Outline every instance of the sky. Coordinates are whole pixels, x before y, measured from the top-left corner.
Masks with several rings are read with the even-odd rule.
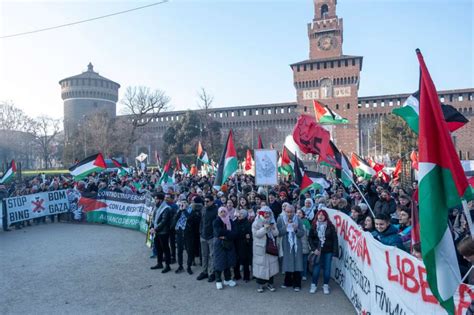
[[[172,110],[196,109],[198,89],[205,88],[214,98],[213,107],[290,102],[297,100],[292,81],[291,63],[308,59],[309,47],[306,26],[314,16],[313,0],[256,1],[244,0],[171,0],[167,3],[141,10],[88,23],[25,36],[0,39],[0,101],[11,101],[31,116],[48,115],[60,119],[63,115],[63,105],[60,95],[59,79],[85,72],[90,61],[99,74],[121,84],[120,97],[127,87],[140,85],[162,90],[171,98]],[[344,19],[344,33],[343,54],[364,56],[359,96],[367,96],[415,92],[418,82],[418,68],[415,49],[420,48],[438,90],[469,88],[474,87],[474,43],[473,32],[474,6],[471,0],[338,0],[337,14]],[[18,1],[0,0],[0,36],[68,23],[149,4],[158,1]]]

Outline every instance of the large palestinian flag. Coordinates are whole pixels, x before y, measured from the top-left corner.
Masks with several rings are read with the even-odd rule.
[[[419,132],[419,96],[420,94],[418,90],[417,92],[407,98],[402,107],[393,109],[392,113],[401,117],[416,134],[420,133]],[[445,104],[441,104],[443,118],[447,122],[447,126],[450,132],[453,132],[458,129],[465,125],[465,124],[470,121],[452,106]]]
[[[317,100],[313,100],[314,109],[315,113],[316,121],[320,124],[347,124],[348,120],[347,119],[342,117],[338,114],[333,111],[326,105],[321,104]]]
[[[174,183],[174,174],[171,163],[171,160],[168,160],[168,161],[164,167],[163,170],[162,174],[158,182],[158,184],[169,183]]]
[[[330,184],[326,179],[325,175],[321,173],[312,171],[305,171],[301,182],[300,187],[301,191],[300,194],[303,194],[312,189],[316,190],[321,189],[326,189],[330,187]]]
[[[364,160],[356,154],[352,152],[351,160],[351,164],[353,168],[354,172],[358,177],[362,177],[365,179],[370,179],[374,176],[376,175],[376,171]]]
[[[227,179],[237,171],[238,167],[238,163],[236,151],[234,146],[233,137],[233,133],[230,129],[228,136],[225,147],[222,153],[219,163],[216,177],[214,183],[214,187],[221,187]]]
[[[15,177],[16,171],[16,164],[14,160],[12,160],[9,168],[8,168],[0,179],[0,184],[6,184],[10,182]]]
[[[460,205],[463,198],[469,201],[472,197],[468,183],[450,135],[449,123],[445,121],[436,89],[426,66],[421,52],[417,49],[417,55],[420,65],[419,144],[419,213],[422,256],[427,272],[427,281],[432,292],[449,314],[455,314],[453,296],[461,281],[460,273],[451,232],[448,223],[448,209]]]
[[[105,161],[101,153],[98,153],[87,158],[81,161],[75,165],[69,168],[70,173],[76,181],[80,180],[95,172],[99,172],[107,168]]]

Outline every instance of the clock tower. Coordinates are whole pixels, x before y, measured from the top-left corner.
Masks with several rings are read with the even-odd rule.
[[[362,67],[362,56],[344,55],[342,51],[343,37],[343,20],[337,16],[336,11],[337,0],[314,0],[314,17],[307,27],[309,42],[309,59],[291,65],[297,96],[298,112],[314,115],[313,101],[316,100],[325,105],[341,116],[349,120],[349,124],[327,126],[337,147],[347,153],[358,151],[359,142],[358,117],[358,93],[360,74]]]

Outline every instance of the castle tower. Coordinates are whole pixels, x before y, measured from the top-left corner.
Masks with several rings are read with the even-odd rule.
[[[66,78],[59,81],[61,88],[61,96],[64,102],[64,127],[66,139],[71,135],[77,127],[86,117],[98,112],[106,112],[110,118],[115,118],[116,114],[116,104],[118,100],[118,94],[119,84],[99,75],[97,72],[94,72],[93,65],[89,63],[87,70],[81,74]]]
[[[360,74],[362,67],[362,57],[342,54],[343,32],[343,20],[336,15],[337,0],[314,0],[314,17],[312,22],[307,25],[309,44],[309,59],[290,65],[293,71],[294,83],[296,89],[298,108],[298,112],[314,115],[313,100],[317,100],[349,120],[349,124],[333,126],[329,126],[336,145],[347,153],[358,150],[358,93]]]

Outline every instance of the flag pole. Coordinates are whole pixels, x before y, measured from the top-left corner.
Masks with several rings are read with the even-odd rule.
[[[469,269],[462,279],[461,282],[462,284],[464,281],[468,276],[473,269],[474,267],[474,265],[471,265],[470,269]]]
[[[364,195],[357,184],[354,181],[352,176],[347,173],[344,169],[340,169],[344,172],[345,175],[351,179],[351,181],[356,188],[358,190],[366,204],[372,215],[375,219],[375,215],[370,205],[366,199]]]

